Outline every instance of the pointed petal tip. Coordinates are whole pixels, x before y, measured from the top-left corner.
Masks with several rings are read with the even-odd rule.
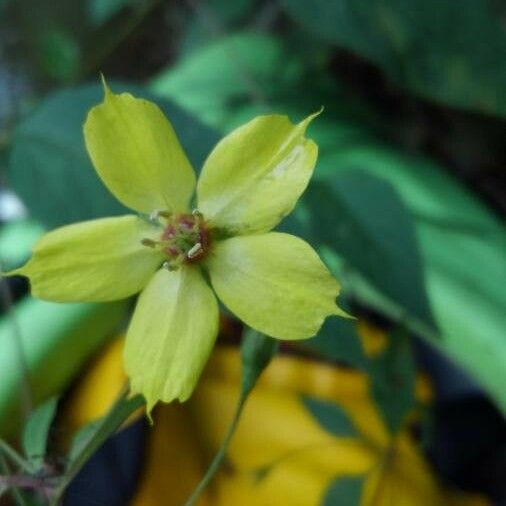
[[[156,401],[152,401],[148,402],[147,400],[146,407],[146,417],[151,428],[154,424],[154,420],[153,419],[152,412],[157,403]]]
[[[354,316],[348,313],[336,305],[336,308],[333,314],[335,315],[333,316],[338,316],[344,318],[352,320],[357,320],[357,317]]]
[[[103,73],[101,71],[100,73],[100,77],[104,92],[104,101],[108,99],[107,98],[111,97],[113,94],[107,83],[106,79]]]
[[[319,110],[316,111],[309,115],[299,123],[304,127],[304,131],[314,119],[321,115],[324,111],[325,107],[322,105]]]

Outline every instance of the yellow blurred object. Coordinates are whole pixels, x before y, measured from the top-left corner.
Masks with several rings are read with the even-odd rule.
[[[148,444],[146,466],[136,495],[131,504],[133,506],[182,506],[200,480],[205,464],[202,457],[198,439],[195,435],[195,429],[185,410],[180,404],[170,404],[155,409],[154,414],[155,423]],[[195,506],[213,506],[205,492]]]
[[[387,347],[389,340],[388,333],[384,330],[363,319],[357,321],[357,330],[361,340],[363,350],[367,357],[374,358],[380,355]]]
[[[64,439],[64,444],[68,444],[71,438],[82,426],[103,416],[115,401],[127,381],[123,366],[122,356],[124,344],[124,338],[118,338],[107,344],[98,356],[94,357],[85,374],[73,389],[70,397],[72,401],[64,410],[62,420]],[[142,415],[142,410],[138,410],[126,423],[127,424]]]
[[[400,434],[395,440],[391,439],[368,393],[368,377],[360,372],[290,356],[277,356],[267,369],[250,397],[229,450],[226,463],[200,501],[197,506],[317,506],[321,504],[331,483],[339,477],[365,477],[361,506],[486,506],[488,502],[480,498],[447,491],[439,484],[407,431]],[[181,506],[199,480],[219,446],[233,414],[237,400],[240,377],[240,357],[236,347],[217,347],[193,396],[186,404],[159,405],[154,414],[145,465],[138,489],[130,506]],[[122,370],[122,341],[118,340],[106,350],[77,387],[67,418],[76,427],[101,414],[114,399],[124,381]],[[346,412],[360,433],[360,437],[337,437],[324,429],[306,408],[301,399],[302,394],[339,404]],[[426,380],[419,380],[416,391],[420,402],[430,398],[430,386]]]

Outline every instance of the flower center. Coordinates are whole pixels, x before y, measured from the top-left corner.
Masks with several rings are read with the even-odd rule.
[[[201,260],[207,254],[210,244],[210,235],[203,216],[199,211],[195,210],[190,214],[186,213],[182,214],[174,215],[166,211],[158,211],[153,213],[150,217],[151,221],[156,221],[163,226],[163,231],[160,236],[159,240],[145,239],[141,240],[143,245],[156,249],[164,253],[167,259],[164,263],[164,267],[170,270],[176,270],[183,264],[195,263]]]

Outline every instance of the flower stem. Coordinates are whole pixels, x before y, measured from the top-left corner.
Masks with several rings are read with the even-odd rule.
[[[240,394],[234,415],[220,446],[204,476],[185,503],[184,506],[194,506],[203,491],[211,481],[222,464],[233,436],[235,432],[247,399],[261,374],[270,362],[277,351],[278,345],[276,341],[257,332],[250,329],[245,332],[242,340],[241,347],[242,373]]]
[[[10,478],[10,469],[2,454],[0,454],[0,491],[3,486],[7,485],[7,488],[9,488],[16,505],[21,506],[26,506],[26,502],[19,489],[15,484],[11,485],[7,483]],[[6,483],[2,483],[5,481]]]
[[[93,455],[111,435],[115,433],[120,426],[124,423],[131,414],[144,404],[144,399],[140,396],[136,396],[130,399],[128,397],[128,389],[126,386],[119,395],[118,399],[106,415],[97,425],[94,431],[89,437],[76,456],[71,460],[70,464],[58,485],[54,491],[51,505],[56,506],[60,503],[61,497],[70,483],[82,468]]]
[[[184,506],[194,506],[204,490],[211,481],[216,473],[219,469],[226,455],[229,445],[234,434],[241,416],[249,392],[242,391],[232,421],[229,426],[219,449],[208,468],[204,476],[185,503]]]
[[[8,457],[10,461],[21,469],[27,471],[31,471],[31,467],[29,463],[15,450],[8,443],[1,439],[0,440],[0,453],[2,453],[7,457]]]

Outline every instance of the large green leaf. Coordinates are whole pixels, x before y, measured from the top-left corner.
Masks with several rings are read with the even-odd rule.
[[[406,88],[421,95],[453,106],[506,116],[506,101],[504,90],[506,83],[506,32],[504,22],[495,6],[488,0],[315,0],[281,0],[287,13],[316,37],[347,48],[379,65],[390,78]]]
[[[92,166],[84,145],[82,126],[88,110],[102,100],[103,89],[97,84],[57,92],[49,97],[30,115],[21,123],[14,136],[8,171],[8,182],[22,198],[32,215],[47,226],[51,227],[82,220],[124,213],[125,209],[111,196],[98,177]],[[213,132],[170,103],[157,100],[173,124],[193,164],[198,168],[217,139]],[[128,91],[147,98],[157,99],[138,88],[113,83],[114,91]]]
[[[241,33],[217,40],[198,51],[193,52],[172,67],[164,71],[151,82],[150,89],[156,93],[169,98],[193,113],[210,125],[222,124],[230,113],[230,104],[246,104],[251,96],[261,109],[267,109],[266,96],[273,89],[287,84],[301,72],[300,65],[295,61],[288,58],[285,50],[277,39],[259,34],[249,33]]]
[[[504,254],[506,250],[506,234],[503,226],[484,206],[436,165],[423,159],[406,156],[370,140],[369,143],[358,144],[321,154],[319,175],[326,188],[332,188],[352,172],[380,178],[389,183],[405,204],[412,218],[417,241],[423,281],[434,325],[400,301],[386,285],[360,268],[360,257],[354,260],[345,253],[351,249],[329,233],[328,259],[335,261],[334,268],[357,298],[398,322],[406,324],[471,372],[502,408],[506,410],[506,395],[502,386],[506,381],[506,340],[503,333],[506,322],[506,297],[502,282],[506,273]],[[368,209],[371,205],[371,194],[361,192],[362,185],[358,182],[353,192],[356,205]],[[411,259],[410,254],[399,242],[399,254]],[[348,235],[350,241],[361,241],[361,233]],[[405,271],[405,264],[401,261],[398,265],[400,277]],[[339,230],[342,220],[336,215],[335,230]],[[371,227],[377,220],[372,216],[365,223]],[[378,272],[383,270],[384,264],[380,261],[375,265]],[[362,255],[374,255],[368,247]]]
[[[339,253],[349,266],[358,271],[372,287],[397,303],[404,313],[410,314],[430,326],[433,321],[427,297],[417,239],[415,235],[414,223],[405,205],[391,185],[380,178],[358,169],[340,174],[338,178],[315,182],[306,193],[304,200],[310,211],[310,221],[315,240],[321,245]]]

